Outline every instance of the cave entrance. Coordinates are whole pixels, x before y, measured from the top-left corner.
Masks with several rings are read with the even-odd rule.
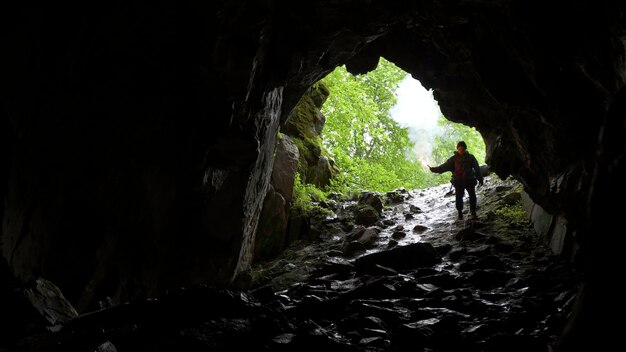
[[[447,120],[441,112],[432,91],[425,88],[409,74],[384,58],[380,58],[377,67],[366,74],[354,75],[348,72],[344,66],[338,67],[311,88],[312,94],[320,105],[319,147],[322,155],[327,156],[335,165],[335,173],[321,189],[327,192],[335,191],[344,194],[357,193],[365,190],[385,193],[399,188],[412,189],[421,189],[449,183],[450,173],[434,174],[428,170],[427,165],[439,165],[452,155],[458,140],[465,140],[482,165],[485,158],[485,145],[480,133],[471,127]]]

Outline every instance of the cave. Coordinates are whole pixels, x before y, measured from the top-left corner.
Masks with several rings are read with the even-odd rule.
[[[4,4],[0,22],[3,47],[0,112],[2,224],[1,240],[3,293],[42,277],[54,283],[80,314],[93,311],[104,297],[111,297],[115,303],[153,299],[174,288],[205,284],[228,289],[251,264],[257,222],[269,181],[278,131],[305,92],[336,67],[344,64],[351,73],[360,74],[373,70],[383,56],[432,90],[446,118],[475,127],[484,137],[489,168],[503,179],[512,177],[520,181],[530,198],[564,228],[554,233],[560,254],[577,265],[585,275],[563,334],[560,351],[599,350],[620,341],[619,326],[608,318],[622,318],[624,305],[619,294],[620,262],[624,160],[626,149],[626,7],[622,2],[572,1],[453,1],[420,2],[371,0],[311,2],[263,1],[208,2],[194,1],[76,3],[72,4],[37,1]],[[2,329],[11,331],[11,315],[3,315]]]

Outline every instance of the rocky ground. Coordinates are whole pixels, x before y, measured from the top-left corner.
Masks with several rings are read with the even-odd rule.
[[[579,277],[567,263],[551,254],[522,213],[519,183],[488,177],[478,192],[479,205],[478,219],[457,220],[453,194],[448,185],[417,191],[400,190],[383,195],[367,194],[349,201],[328,200],[320,204],[333,212],[312,226],[310,240],[297,242],[273,261],[256,264],[249,273],[246,291],[223,290],[207,287],[182,289],[170,292],[161,299],[109,308],[73,319],[55,332],[46,332],[16,341],[0,350],[49,351],[324,351],[552,351],[574,301]]]
[[[287,316],[301,317],[309,316],[326,336],[333,336],[336,343],[347,344],[357,350],[400,351],[411,345],[417,350],[433,351],[547,351],[552,348],[564,324],[565,316],[575,297],[577,277],[568,264],[553,255],[534,231],[522,212],[520,186],[515,180],[503,181],[489,176],[484,187],[478,189],[479,206],[478,219],[469,219],[467,199],[464,220],[457,220],[453,192],[448,185],[422,190],[386,194],[380,220],[370,226],[351,226],[344,215],[353,204],[345,203],[330,207],[339,215],[327,220],[326,232],[321,231],[322,242],[303,243],[290,249],[280,258],[256,267],[254,277],[259,287],[253,294],[284,311]],[[263,289],[273,294],[261,295]]]

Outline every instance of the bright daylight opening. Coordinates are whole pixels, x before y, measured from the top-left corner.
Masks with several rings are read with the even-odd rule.
[[[326,119],[320,138],[324,153],[333,159],[339,171],[325,190],[346,194],[365,190],[385,192],[400,188],[411,189],[421,189],[450,182],[450,173],[434,174],[428,170],[427,165],[436,166],[446,161],[454,152],[458,141],[465,141],[470,152],[475,155],[480,164],[484,164],[485,146],[480,133],[473,128],[449,121],[443,116],[431,91],[425,89],[419,82],[390,62],[381,58],[376,69],[366,74],[355,76],[347,72],[344,66],[339,67],[319,82],[328,89],[329,95],[321,110]]]

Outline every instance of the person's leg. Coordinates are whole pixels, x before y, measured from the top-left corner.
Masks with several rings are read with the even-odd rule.
[[[477,199],[475,191],[475,186],[469,186],[468,185],[467,190],[469,196],[470,210],[472,217],[476,217]]]
[[[456,206],[456,207],[458,211],[458,218],[461,219],[463,218],[462,212],[463,208],[463,199],[465,191],[465,187],[462,185],[455,185]]]

